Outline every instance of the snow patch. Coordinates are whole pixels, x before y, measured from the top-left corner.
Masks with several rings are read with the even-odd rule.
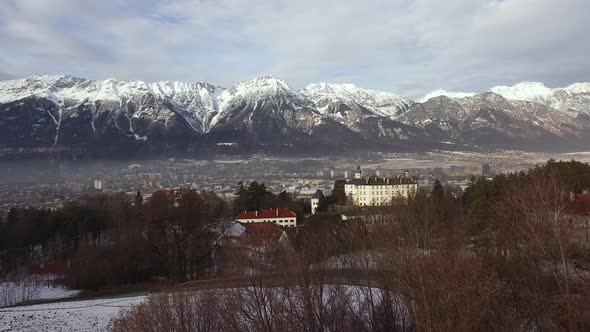
[[[122,310],[128,309],[145,301],[146,296],[138,296],[136,297],[65,302],[0,309],[0,331],[110,331],[112,322]]]

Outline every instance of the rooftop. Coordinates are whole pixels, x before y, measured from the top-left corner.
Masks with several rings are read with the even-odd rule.
[[[357,179],[352,179],[347,182],[347,184],[364,185],[389,185],[410,184],[414,184],[418,183],[411,177],[400,176],[391,178],[383,177],[368,177]]]
[[[254,211],[246,211],[242,212],[235,217],[236,220],[245,219],[253,219],[276,218],[285,218],[296,217],[295,213],[288,209],[264,209],[266,210]]]

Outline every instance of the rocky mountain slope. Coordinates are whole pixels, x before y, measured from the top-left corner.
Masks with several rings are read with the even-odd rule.
[[[523,148],[532,147],[540,150],[544,147],[577,148],[588,148],[590,121],[590,83],[576,83],[564,88],[548,88],[538,82],[523,82],[510,87],[506,86],[498,86],[480,94],[457,92],[448,92],[440,90],[427,94],[418,105],[404,115],[402,121],[433,130],[447,136],[449,140],[469,145],[476,145],[494,147],[502,147],[506,146]]]
[[[576,83],[564,88],[550,89],[540,83],[526,82],[509,87],[499,86],[482,93],[457,93],[438,90],[428,94],[418,103],[392,93],[364,89],[348,84],[313,83],[298,92],[279,78],[267,76],[241,82],[227,89],[206,83],[119,81],[112,79],[99,81],[66,76],[36,75],[23,79],[0,82],[0,149],[9,151],[23,149],[72,149],[105,156],[113,154],[151,154],[192,153],[207,149],[230,146],[238,153],[243,148],[275,151],[289,149],[328,151],[359,149],[402,149],[450,147],[465,148],[494,147],[525,148],[562,147],[561,148],[590,146],[590,83]]]
[[[307,85],[301,92],[307,99],[311,101],[317,110],[324,116],[339,122],[362,136],[373,144],[392,144],[396,142],[413,141],[418,144],[424,141],[436,141],[428,132],[412,126],[407,125],[395,120],[402,114],[411,108],[415,102],[392,93],[359,88],[351,84],[337,84],[319,83]]]

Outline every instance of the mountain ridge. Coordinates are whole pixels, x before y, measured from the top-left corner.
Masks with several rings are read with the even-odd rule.
[[[204,82],[191,83],[172,81],[147,82],[142,81],[90,80],[67,75],[36,75],[26,78],[0,82],[0,149],[73,147],[103,149],[114,148],[113,144],[120,145],[123,150],[174,151],[190,151],[223,142],[252,146],[272,146],[277,149],[298,146],[328,150],[340,148],[380,149],[435,148],[445,144],[466,148],[503,146],[512,147],[549,144],[584,144],[590,124],[590,83],[575,83],[563,88],[548,88],[540,82],[524,82],[511,86],[499,86],[482,93],[455,93],[437,89],[429,97],[416,101],[389,92],[364,89],[351,84],[313,83],[298,91],[284,81],[274,76],[263,76],[244,81],[227,88]]]

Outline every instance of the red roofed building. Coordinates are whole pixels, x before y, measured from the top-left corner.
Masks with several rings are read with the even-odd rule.
[[[235,221],[243,224],[260,223],[274,223],[279,226],[286,227],[296,227],[296,214],[288,209],[264,209],[266,210],[254,211],[245,211],[239,214],[235,217]]]

